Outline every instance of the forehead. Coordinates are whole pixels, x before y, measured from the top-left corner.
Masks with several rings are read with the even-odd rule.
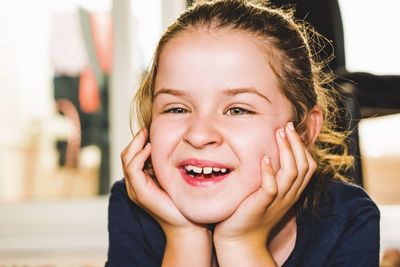
[[[212,88],[233,88],[242,87],[247,88],[252,87],[262,90],[277,91],[269,93],[279,93],[276,77],[268,63],[267,53],[264,50],[269,48],[249,33],[241,31],[236,31],[225,29],[213,29],[209,30],[201,29],[196,29],[182,32],[172,38],[165,46],[161,52],[159,60],[155,86],[155,92],[162,87],[185,89],[188,88],[195,88],[201,90]]]

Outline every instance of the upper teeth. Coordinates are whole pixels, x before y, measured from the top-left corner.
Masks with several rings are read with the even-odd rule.
[[[227,169],[226,168],[208,167],[204,167],[204,168],[191,165],[186,165],[184,168],[188,171],[193,171],[194,173],[201,174],[199,173],[207,174],[211,174],[213,171],[216,172],[226,173]]]

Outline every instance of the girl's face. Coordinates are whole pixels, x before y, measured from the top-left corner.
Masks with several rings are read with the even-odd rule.
[[[219,30],[215,31],[197,31],[180,33],[167,43],[160,56],[158,72],[156,77],[150,136],[152,147],[152,163],[158,182],[171,198],[179,210],[189,219],[198,223],[216,223],[230,216],[245,198],[258,189],[261,183],[261,161],[264,154],[269,156],[276,171],[279,167],[279,155],[275,138],[275,131],[291,119],[291,110],[289,102],[279,91],[275,75],[267,63],[265,55],[252,36],[246,33]]]

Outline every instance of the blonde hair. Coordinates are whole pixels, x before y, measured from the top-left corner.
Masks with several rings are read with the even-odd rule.
[[[184,12],[180,16],[167,30],[159,41],[154,58],[149,70],[145,76],[135,97],[137,118],[140,126],[149,128],[151,123],[151,113],[155,79],[157,72],[160,55],[165,45],[179,33],[201,29],[213,30],[218,29],[224,29],[249,33],[263,44],[267,60],[276,75],[279,88],[292,105],[294,123],[297,131],[303,136],[303,140],[307,140],[307,121],[309,112],[317,105],[321,106],[324,118],[321,131],[314,145],[309,149],[318,163],[318,168],[316,172],[319,176],[316,187],[312,190],[315,194],[307,193],[303,203],[312,202],[314,206],[318,203],[325,181],[330,178],[346,181],[347,180],[343,173],[353,165],[353,157],[349,154],[346,139],[348,132],[336,130],[339,110],[336,103],[339,97],[331,87],[332,74],[323,72],[324,62],[318,62],[317,48],[322,38],[308,24],[294,20],[292,11],[273,8],[252,2],[241,0],[219,0],[217,1],[202,1],[193,5]]]

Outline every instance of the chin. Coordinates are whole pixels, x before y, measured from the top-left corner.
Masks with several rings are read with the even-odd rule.
[[[195,223],[202,224],[211,224],[218,223],[228,218],[235,212],[237,207],[209,207],[203,206],[200,208],[193,208],[187,209],[183,208],[181,211],[184,216],[189,220]]]

